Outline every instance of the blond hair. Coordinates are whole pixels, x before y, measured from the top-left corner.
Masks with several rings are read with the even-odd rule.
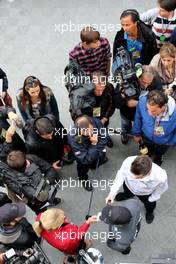
[[[170,43],[165,43],[161,48],[159,54],[160,52],[160,57],[163,58],[168,56],[174,58],[176,57],[176,49],[174,45]]]
[[[63,211],[57,208],[51,208],[42,213],[39,221],[35,221],[33,225],[33,228],[37,235],[40,236],[43,230],[49,231],[50,230],[54,230],[60,227],[64,222],[64,220],[65,216]]]

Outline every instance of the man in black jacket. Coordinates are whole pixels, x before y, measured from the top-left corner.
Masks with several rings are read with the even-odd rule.
[[[141,21],[140,22],[139,14],[136,10],[132,9],[128,9],[123,12],[120,17],[122,28],[120,31],[118,31],[114,40],[113,51],[113,57],[115,57],[117,50],[120,46],[123,46],[129,53],[133,62],[133,64],[139,63],[144,64],[149,64],[154,55],[158,53],[155,37],[151,29]]]
[[[40,240],[35,233],[31,225],[24,216],[26,211],[26,208],[24,203],[7,203],[0,207],[0,244],[4,246],[8,249],[13,248],[19,250],[24,250],[33,246],[35,241],[39,243]]]
[[[78,176],[81,181],[84,188],[88,191],[92,191],[93,189],[91,182],[88,179],[88,170],[91,168],[95,168],[100,165],[107,161],[104,150],[108,140],[106,128],[104,128],[100,120],[96,118],[92,118],[85,115],[80,117],[75,120],[75,125],[69,133],[68,136],[68,141],[77,162],[77,168]]]
[[[34,155],[27,155],[20,151],[13,150],[8,154],[7,159],[7,164],[10,168],[7,168],[3,178],[6,188],[7,186],[8,196],[13,202],[18,202],[22,201],[26,203],[32,210],[36,212],[36,214],[43,210],[43,208],[52,203],[52,205],[57,205],[62,199],[53,197],[50,204],[49,197],[49,191],[51,185],[55,185],[58,180],[58,175],[56,171],[52,167],[49,163],[38,157]],[[2,171],[3,167],[3,163],[0,163],[0,170]],[[43,186],[41,186],[41,190],[38,189],[43,181]],[[13,175],[16,175],[16,179],[13,181]],[[12,175],[12,177],[9,176]]]
[[[129,140],[128,134],[131,132],[132,125],[132,121],[134,121],[135,111],[136,113],[136,108],[139,98],[139,96],[146,95],[149,91],[154,90],[162,90],[162,86],[161,79],[152,66],[148,65],[142,65],[141,68],[142,73],[136,81],[135,85],[137,86],[139,91],[139,95],[135,98],[129,98],[125,95],[125,91],[123,88],[123,84],[117,85],[113,99],[114,107],[120,109],[121,125],[122,132],[121,141],[123,144],[127,144]]]
[[[24,135],[27,152],[27,153],[36,155],[43,159],[52,164],[53,168],[57,170],[60,170],[61,166],[61,161],[63,156],[64,150],[64,143],[66,135],[65,134],[63,125],[58,121],[57,121],[53,115],[48,114],[44,116],[36,118],[35,120],[33,119],[27,121],[25,126],[23,129],[23,133]]]

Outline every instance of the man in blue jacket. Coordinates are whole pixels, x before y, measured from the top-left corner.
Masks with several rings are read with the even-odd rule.
[[[169,96],[168,97],[161,91],[154,90],[154,91],[149,92],[147,96],[141,97],[137,107],[133,129],[133,133],[135,141],[139,142],[142,138],[149,151],[149,155],[154,157],[153,161],[157,164],[161,166],[163,160],[163,156],[166,152],[170,146],[176,145],[176,107],[174,99]]]
[[[74,155],[77,162],[77,169],[79,180],[83,181],[82,182],[82,186],[88,191],[92,191],[93,189],[92,185],[88,177],[88,171],[90,168],[94,169],[100,165],[107,161],[107,159],[104,151],[108,140],[108,134],[106,128],[104,128],[100,120],[96,118],[92,118],[84,115],[79,117],[75,120],[75,125],[70,131],[68,135],[68,142],[72,150]]]

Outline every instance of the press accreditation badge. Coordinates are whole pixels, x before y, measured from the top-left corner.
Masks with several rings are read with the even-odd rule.
[[[6,138],[6,131],[3,127],[1,133],[1,135],[0,136],[4,138]]]
[[[164,131],[163,127],[159,126],[160,127],[156,127],[154,131],[154,134],[159,136],[160,135],[164,135]]]
[[[100,117],[101,115],[101,108],[99,107],[94,107],[93,110],[93,117]]]

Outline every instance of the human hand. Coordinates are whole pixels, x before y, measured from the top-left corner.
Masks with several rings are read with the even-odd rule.
[[[53,161],[52,167],[57,171],[59,171],[61,168],[61,163],[59,159],[58,161],[54,162]]]
[[[135,142],[137,143],[141,142],[139,141],[142,140],[142,137],[140,136],[135,136],[133,137]]]
[[[105,117],[104,117],[101,119],[101,122],[103,125],[109,120]]]
[[[15,121],[12,121],[12,122],[7,131],[6,132],[6,141],[7,143],[11,143],[12,141],[12,137],[14,134],[16,130],[16,125]]]
[[[109,194],[105,199],[106,204],[112,204],[114,200],[113,196],[109,193]]]
[[[131,100],[128,100],[126,104],[128,105],[126,106],[133,108],[137,106],[138,103],[139,102],[133,99],[129,99]]]
[[[173,90],[170,86],[168,89],[167,87],[164,91],[165,94],[168,95],[172,95],[173,91]]]
[[[96,134],[92,134],[94,135],[90,135],[90,137],[89,137],[92,145],[96,145],[98,142],[98,135]]]
[[[94,215],[90,217],[86,220],[87,225],[88,223],[89,225],[97,222],[97,217],[98,216]]]

